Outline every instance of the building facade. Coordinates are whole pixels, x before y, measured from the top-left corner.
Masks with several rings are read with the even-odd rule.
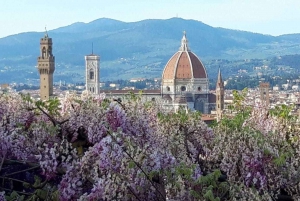
[[[99,85],[100,81],[100,56],[92,54],[85,56],[85,61],[86,79],[86,90],[91,94],[92,94],[96,95],[100,93],[100,89]]]
[[[43,100],[48,100],[53,94],[53,74],[55,70],[55,58],[53,55],[52,51],[53,49],[52,38],[49,38],[47,32],[46,32],[44,37],[40,39],[40,55],[37,60],[38,60],[38,66],[37,66],[40,76],[40,99]]]

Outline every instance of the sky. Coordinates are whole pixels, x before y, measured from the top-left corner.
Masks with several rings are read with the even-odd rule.
[[[276,36],[278,35],[294,33],[300,33],[300,0],[0,0],[0,38],[19,33],[31,31],[45,31],[45,26],[50,30],[77,22],[83,22],[87,23],[94,20],[105,17],[128,22],[133,22],[148,19],[168,19],[174,17],[197,20],[214,27],[220,27],[272,35]]]

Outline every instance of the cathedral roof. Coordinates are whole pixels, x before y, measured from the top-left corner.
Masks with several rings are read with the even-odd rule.
[[[188,46],[188,41],[186,37],[185,31],[183,37],[181,41],[181,45],[178,52],[175,53],[168,62],[164,69],[162,78],[165,79],[182,79],[201,78],[207,78],[207,74],[204,66],[198,57],[192,52],[190,50]]]

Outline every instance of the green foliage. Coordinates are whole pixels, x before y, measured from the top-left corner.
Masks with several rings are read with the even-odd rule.
[[[129,161],[128,165],[129,166],[127,167],[131,169],[135,167],[135,165],[134,161]]]
[[[210,201],[220,201],[220,198],[217,197],[217,198],[214,197],[212,189],[214,188],[211,186],[210,185],[207,189],[206,193],[204,194],[204,198]]]
[[[20,94],[22,99],[24,102],[25,103],[33,103],[34,102],[30,95],[31,94]]]
[[[132,92],[130,92],[127,94],[126,94],[125,98],[126,100],[130,100],[134,102],[141,100],[143,92],[142,94],[142,91],[139,91],[139,94],[137,95]]]
[[[220,201],[222,197],[224,197],[227,192],[228,192],[229,188],[229,184],[226,182],[219,182],[218,180],[220,177],[222,175],[220,170],[216,170],[211,173],[201,177],[198,179],[196,187],[197,185],[201,190],[200,192],[192,191],[191,192],[191,196],[192,194],[195,198],[199,198],[202,196],[208,201]]]
[[[233,90],[232,95],[233,93],[233,105],[232,103],[229,107],[229,109],[233,115],[228,116],[224,116],[221,120],[219,124],[220,125],[230,130],[232,129],[235,130],[241,130],[244,122],[249,116],[251,112],[251,108],[247,106],[245,106],[245,101],[248,91],[247,87],[240,92]]]
[[[219,170],[215,170],[215,171],[209,174],[208,174],[205,176],[200,177],[199,182],[201,185],[205,185],[210,186],[211,184],[214,188],[215,187],[217,186],[217,181],[218,179],[221,175],[221,171]]]
[[[285,164],[287,159],[288,158],[292,156],[291,153],[285,152],[284,153],[280,153],[279,157],[278,157],[274,159],[273,158],[273,162],[278,166],[281,166]]]
[[[295,117],[295,116],[291,114],[292,109],[293,111],[294,105],[278,105],[280,106],[275,106],[275,108],[274,109],[270,109],[270,114],[273,116],[277,117],[281,119],[288,120],[288,121],[294,119]]]
[[[175,173],[176,175],[180,175],[183,178],[189,180],[191,179],[191,176],[193,172],[193,169],[190,169],[192,168],[188,166],[187,167],[185,163],[181,163],[177,168],[176,166]]]
[[[6,200],[9,201],[24,201],[25,197],[24,195],[20,196],[16,191],[13,191],[9,196],[5,196]]]
[[[33,178],[35,179],[35,183],[32,185],[28,183],[24,182],[23,185],[26,188],[31,188],[35,189],[33,193],[25,193],[22,195],[24,193],[15,191],[14,191],[9,195],[5,196],[7,201],[38,201],[47,200],[58,201],[59,199],[59,195],[57,190],[56,190],[53,192],[51,187],[46,185],[48,181],[47,180],[43,182],[42,181],[40,177],[36,176]],[[30,195],[26,197],[25,196],[25,195]]]
[[[248,90],[249,89],[245,88],[240,92],[236,90],[233,90],[232,95],[233,93],[233,106],[234,110],[238,112],[242,112],[246,109],[244,105],[244,103],[246,96],[248,92]]]
[[[249,113],[243,114],[244,113],[239,113],[234,116],[232,117],[226,117],[224,116],[223,120],[222,118],[219,124],[220,125],[225,128],[231,130],[241,130],[242,128],[242,126],[246,118],[248,117]]]
[[[55,97],[55,98],[50,99],[46,101],[41,101],[41,100],[36,102],[36,106],[41,108],[46,109],[51,116],[56,116],[60,114],[59,112],[60,110],[60,103],[59,99]]]

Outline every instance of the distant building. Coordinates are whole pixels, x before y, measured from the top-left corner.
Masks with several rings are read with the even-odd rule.
[[[269,106],[270,102],[269,95],[269,87],[270,87],[269,83],[265,83],[261,82],[259,86],[260,94],[260,98],[262,103],[264,103]]]
[[[9,84],[0,84],[0,90],[8,89],[9,88]]]
[[[274,86],[273,87],[273,91],[278,91],[282,88],[278,85]]]
[[[85,87],[83,86],[76,86],[75,88],[80,90],[84,90]]]
[[[37,60],[38,60],[38,68],[37,66],[40,76],[40,99],[43,100],[48,100],[53,94],[53,74],[55,70],[55,58],[52,53],[53,46],[52,45],[52,38],[48,38],[47,30],[44,37],[40,39],[40,55]]]
[[[101,87],[105,87],[106,85],[106,83],[104,82],[100,82],[99,85],[100,89]]]
[[[292,90],[298,91],[299,89],[299,85],[293,85],[292,88]]]
[[[94,54],[90,54],[90,55],[85,56],[85,61],[86,79],[86,90],[90,93],[95,95],[100,93],[100,88],[99,84],[100,80],[100,56]]]
[[[120,86],[120,84],[112,83],[111,84],[110,82],[109,87],[113,88],[117,88],[117,90]]]
[[[289,90],[291,87],[290,83],[285,83],[287,84],[282,84],[282,88],[285,90]]]
[[[133,78],[129,80],[131,81],[129,82],[139,82],[147,80],[144,78]]]

